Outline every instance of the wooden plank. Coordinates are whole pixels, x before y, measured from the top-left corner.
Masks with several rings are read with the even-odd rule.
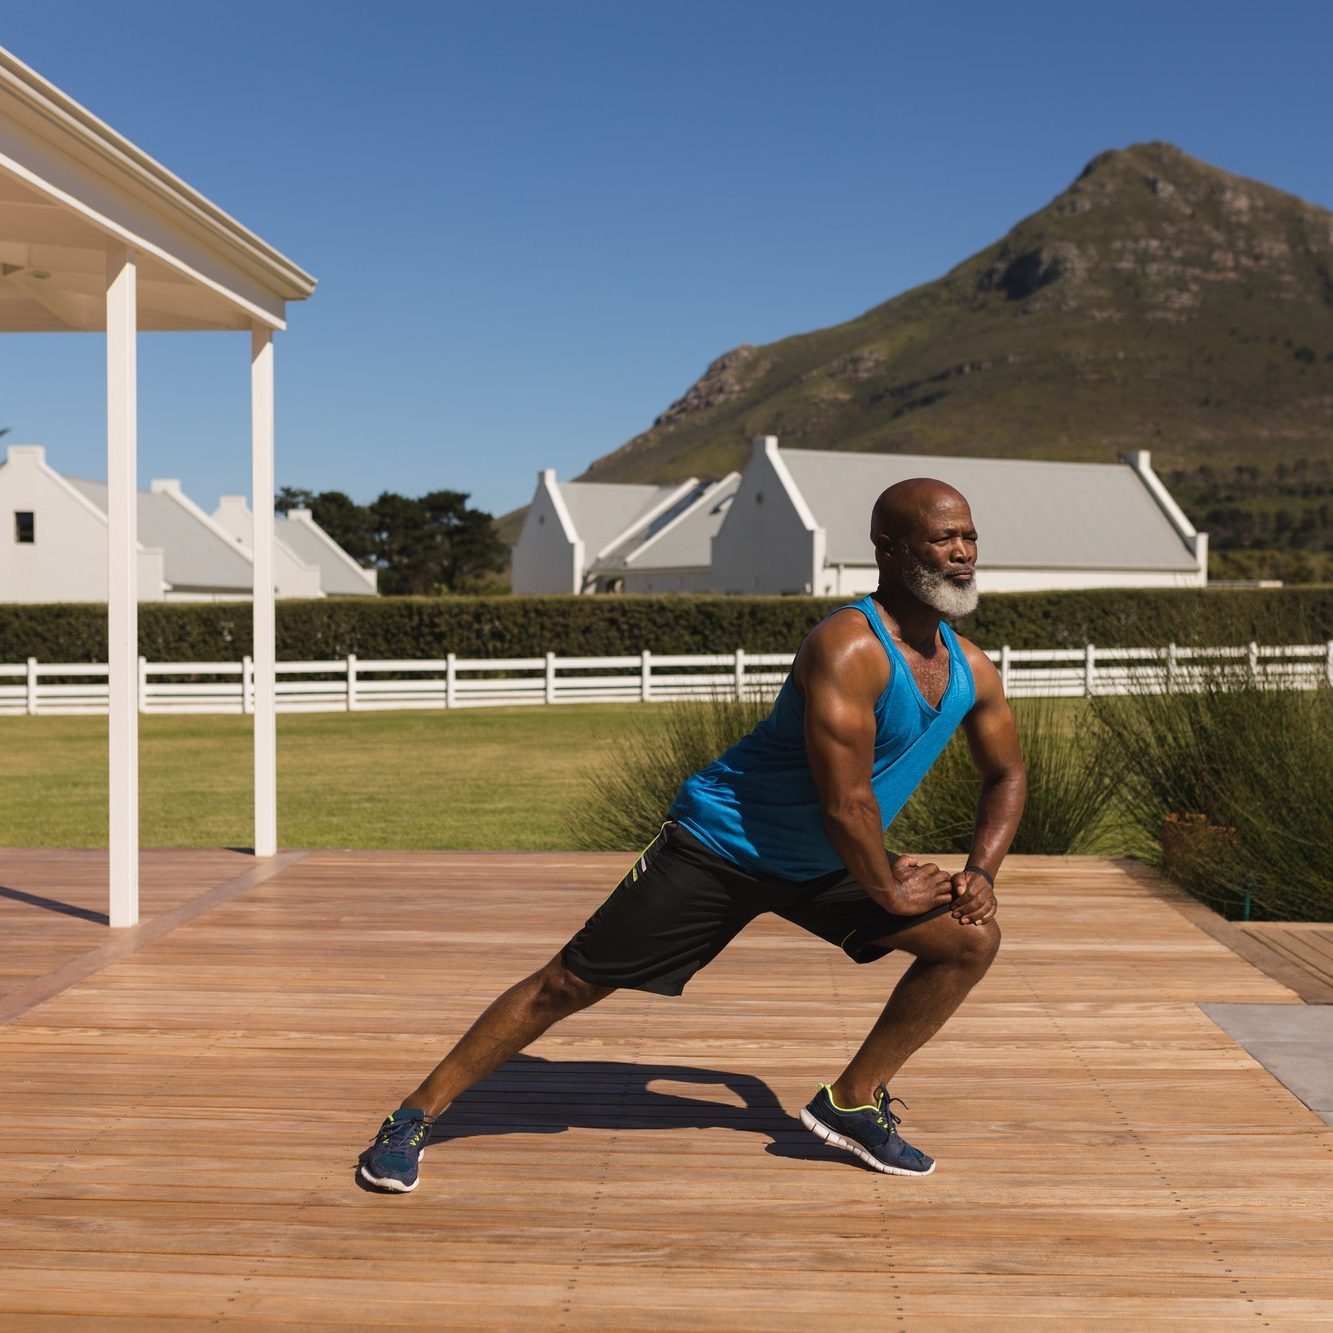
[[[1248,923],[1241,928],[1246,937],[1302,971],[1310,980],[1311,985],[1333,991],[1333,928],[1315,923]]]
[[[1321,969],[1312,969],[1300,954],[1294,954],[1278,942],[1311,928],[1309,923],[1240,923],[1228,921],[1169,882],[1151,868],[1125,859],[1121,864],[1134,879],[1151,888],[1162,901],[1169,903],[1194,924],[1226,945],[1261,971],[1286,986],[1307,1003],[1333,1003],[1333,977],[1326,976]],[[1333,928],[1315,923],[1315,929],[1333,942]]]
[[[0,965],[0,997],[15,985],[45,973],[107,941],[108,851],[0,848],[0,936],[7,944]],[[155,850],[141,851],[141,917],[146,921],[254,867],[253,858],[237,851],[219,850],[186,852]]]
[[[881,1328],[1216,1328],[1223,1322],[1333,1324],[1333,1238],[1326,1197],[1333,1133],[1197,1009],[1199,1001],[1298,1002],[1123,863],[1086,858],[1012,858],[1000,887],[1005,944],[989,977],[894,1085],[910,1104],[905,1132],[941,1162],[925,1181],[869,1174],[803,1132],[795,1112],[856,1044],[902,969],[903,959],[860,968],[780,921],[759,920],[676,1000],[622,993],[565,1023],[456,1104],[440,1121],[415,1195],[385,1198],[355,1187],[355,1157],[383,1113],[496,992],[552,955],[620,875],[624,857],[491,853],[314,853],[106,964],[0,1029],[0,1322],[42,1330],[85,1317],[109,1328],[228,1319],[284,1328],[803,1329],[832,1320]],[[30,855],[15,888],[79,906],[88,867],[76,858]],[[27,941],[97,927],[84,919],[18,902]]]
[[[130,928],[118,930],[93,947],[67,958],[49,972],[32,976],[10,988],[0,999],[0,1024],[5,1023],[191,920],[279,873],[305,856],[304,852],[290,851],[250,864],[246,869],[194,896],[162,908]],[[40,899],[34,894],[19,891],[9,899],[29,906],[60,901]],[[90,919],[88,913],[78,913],[82,920]]]

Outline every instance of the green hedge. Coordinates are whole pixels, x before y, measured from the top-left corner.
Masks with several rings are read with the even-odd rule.
[[[403,658],[532,656],[551,651],[563,656],[733,651],[791,652],[811,626],[843,601],[835,598],[675,596],[496,597],[333,599],[280,602],[277,607],[277,655],[284,660],[322,660],[354,654],[367,659]],[[1070,647],[1090,642],[1109,647],[1167,643],[1321,642],[1333,636],[1333,586],[1260,590],[1109,590],[989,595],[959,629],[987,649]],[[152,661],[237,660],[252,649],[250,610],[246,603],[144,603],[139,608],[140,653]],[[106,660],[106,610],[99,604],[0,605],[0,663],[17,663],[31,656],[47,662]]]

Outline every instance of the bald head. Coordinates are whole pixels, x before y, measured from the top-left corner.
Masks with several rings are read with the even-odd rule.
[[[879,595],[888,605],[927,607],[944,615],[966,615],[975,608],[978,596],[973,572],[977,556],[977,537],[967,499],[954,487],[933,478],[911,478],[891,486],[879,496],[872,511],[871,530],[879,573]]]
[[[871,518],[871,538],[878,552],[894,541],[910,540],[935,523],[945,510],[961,510],[970,517],[968,502],[954,487],[933,478],[912,478],[894,484],[881,493],[874,505]]]

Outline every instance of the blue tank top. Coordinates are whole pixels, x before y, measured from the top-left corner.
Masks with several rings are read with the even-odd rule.
[[[837,870],[843,865],[828,836],[807,755],[804,732],[805,702],[789,674],[767,719],[710,765],[683,782],[669,816],[713,852],[743,867],[789,881],[805,881]],[[975,701],[975,687],[970,667],[953,631],[941,622],[940,631],[950,659],[949,681],[937,709],[925,700],[903,655],[886,630],[870,595],[846,608],[861,612],[887,653],[891,667],[889,681],[875,704],[876,733],[871,780],[885,830],[906,803]]]

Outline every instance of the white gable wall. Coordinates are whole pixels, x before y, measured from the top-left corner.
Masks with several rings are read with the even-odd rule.
[[[0,602],[106,602],[108,593],[107,562],[107,523],[105,515],[46,464],[42,446],[9,446],[7,461],[0,468]],[[165,592],[164,552],[138,545],[136,567],[138,599],[142,601],[163,600]],[[16,513],[34,513],[34,543],[16,541]]]
[[[584,542],[579,539],[556,482],[554,469],[544,469],[539,474],[538,484],[511,556],[511,585],[514,592],[521,594],[569,594],[582,592],[585,557]]]
[[[104,509],[106,486],[99,482],[65,478],[47,464],[42,446],[9,446],[7,461],[0,462],[0,602],[107,601],[107,521]],[[138,494],[140,533],[155,533],[159,546],[147,547],[140,541],[137,550],[137,598],[141,601],[250,600],[252,593],[252,517],[242,497],[225,497],[217,517],[210,517],[183,494],[177,480],[154,480],[150,492]],[[302,555],[276,540],[274,550],[275,593],[280,597],[325,597],[322,567],[302,559]],[[301,527],[337,552],[339,572],[349,565],[348,592],[359,582],[369,594],[375,591],[374,571],[362,571],[312,521]],[[35,542],[16,541],[16,513],[34,513]]]
[[[253,561],[253,516],[243,496],[222,496],[220,506],[210,518],[184,497],[177,482],[153,481],[153,491],[164,490],[202,521],[231,541],[249,560]],[[273,556],[275,596],[285,598],[317,598],[325,596],[319,569],[315,566],[302,561],[275,536]]]
[[[299,541],[309,542],[320,553],[317,560],[325,594],[376,594],[378,571],[361,567],[322,527],[315,522],[311,510],[294,508],[287,513],[285,523],[278,526],[277,540],[294,548]],[[293,549],[293,553],[300,559],[301,549]]]
[[[731,593],[811,594],[825,592],[825,531],[818,526],[779,455],[776,437],[770,436],[755,440],[754,451],[720,529],[713,538],[711,582],[714,590]]]

